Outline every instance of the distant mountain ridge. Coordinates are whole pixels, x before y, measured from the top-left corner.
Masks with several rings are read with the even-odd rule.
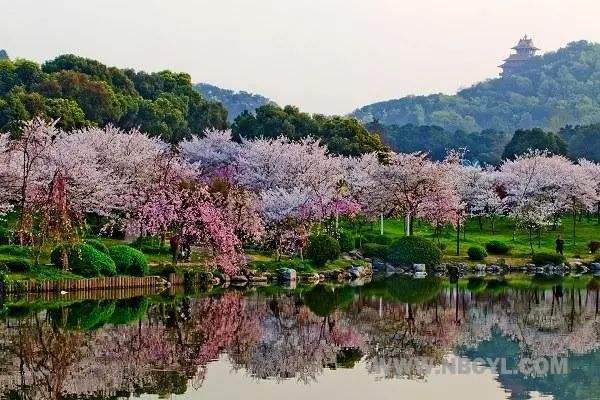
[[[244,111],[254,112],[258,108],[267,104],[275,104],[273,101],[261,95],[247,92],[245,91],[236,91],[222,88],[206,83],[198,83],[193,86],[205,99],[222,103],[228,112],[228,121],[231,123]]]
[[[0,49],[0,60],[9,59],[8,53],[4,49]]]
[[[556,131],[566,125],[586,125],[600,122],[600,44],[581,41],[571,43],[556,51],[532,58],[518,71],[508,76],[486,80],[460,91],[455,95],[436,94],[427,96],[409,96],[398,99],[374,103],[355,110],[352,114],[364,123],[375,121],[385,125],[436,125],[452,132],[458,130],[472,132],[493,129],[499,131],[512,132],[517,129],[539,127]]]

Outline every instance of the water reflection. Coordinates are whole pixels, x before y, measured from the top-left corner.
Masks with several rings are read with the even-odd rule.
[[[9,298],[2,307],[3,323],[0,329],[0,399],[110,398],[148,393],[157,395],[180,394],[202,387],[215,360],[226,360],[231,369],[256,381],[294,382],[299,385],[319,383],[326,371],[350,369],[381,379],[409,381],[426,379],[432,373],[427,367],[439,365],[451,355],[472,359],[505,357],[510,368],[524,358],[568,357],[569,367],[567,375],[496,374],[496,379],[513,399],[524,399],[536,391],[559,399],[594,398],[600,390],[595,374],[600,361],[600,326],[597,321],[600,281],[589,276],[560,278],[514,276],[494,278],[475,277],[451,281],[440,278],[416,279],[394,276],[359,287],[326,285],[300,286],[293,290],[269,286],[238,291],[217,289],[195,295],[175,294],[105,300],[78,300],[33,302]],[[352,392],[352,381],[340,389]]]

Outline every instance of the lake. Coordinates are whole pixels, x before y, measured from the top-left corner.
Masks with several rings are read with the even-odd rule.
[[[6,298],[0,308],[0,399],[111,399],[132,398],[155,399],[304,399],[308,398],[381,399],[600,399],[600,380],[596,378],[600,360],[599,278],[588,276],[540,276],[510,275],[453,279],[432,276],[422,280],[398,275],[354,285],[331,284],[237,288],[180,289],[165,293],[98,293],[91,295],[37,296]]]

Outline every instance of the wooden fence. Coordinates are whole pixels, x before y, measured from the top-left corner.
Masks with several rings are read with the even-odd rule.
[[[56,280],[34,281],[22,281],[12,282],[7,285],[0,288],[0,292],[9,293],[26,293],[69,292],[102,290],[140,288],[164,288],[170,286],[169,282],[162,278],[157,276],[137,277],[116,276],[114,277],[102,277],[83,279],[70,279]]]

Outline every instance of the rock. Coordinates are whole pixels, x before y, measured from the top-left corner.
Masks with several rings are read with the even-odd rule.
[[[419,279],[425,278],[427,276],[427,272],[421,271],[419,272],[415,272],[414,277],[414,278]]]
[[[365,275],[363,267],[355,266],[352,267],[346,271],[352,280],[353,279],[358,279]]]
[[[249,279],[246,276],[242,275],[238,275],[231,277],[231,282],[234,283],[247,283]]]
[[[320,279],[320,277],[318,273],[316,273],[312,274],[304,275],[303,277],[306,281],[311,282],[318,282]]]
[[[590,269],[593,271],[600,271],[600,263],[593,263],[590,265]]]
[[[484,264],[476,264],[475,266],[475,270],[478,271],[485,271],[486,269],[486,265]]]
[[[569,263],[570,267],[573,268],[580,268],[583,264],[579,261],[573,261]]]
[[[350,261],[354,260],[354,258],[348,254],[343,254],[341,257],[341,259],[348,261]]]
[[[256,275],[249,277],[249,281],[252,282],[256,283],[257,282],[267,282],[268,280],[267,276],[259,275]]]
[[[290,268],[283,268],[285,269],[278,270],[278,279],[285,282],[296,281],[297,279],[297,274],[295,270]]]
[[[424,272],[426,271],[426,267],[425,264],[415,264],[414,263],[413,268],[415,271],[416,272]]]
[[[362,257],[362,255],[360,251],[356,250],[353,250],[349,252],[348,251],[348,255],[354,259],[361,259]]]

